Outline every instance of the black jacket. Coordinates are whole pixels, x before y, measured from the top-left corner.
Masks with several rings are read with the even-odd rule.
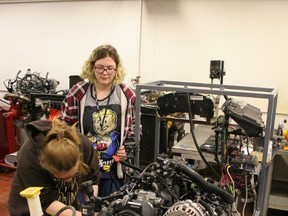
[[[19,193],[29,187],[43,187],[40,194],[40,201],[42,206],[43,212],[53,201],[58,200],[62,201],[63,195],[61,187],[67,187],[66,183],[56,181],[51,173],[41,167],[39,163],[39,153],[44,146],[45,137],[48,131],[51,130],[51,121],[47,120],[40,120],[29,123],[26,127],[28,138],[21,147],[17,154],[17,167],[12,184],[8,202],[8,208],[11,216],[15,216],[30,215],[28,205],[26,198],[21,197]],[[72,197],[76,195],[79,189],[81,183],[88,180],[92,180],[94,184],[98,184],[100,178],[99,169],[99,162],[96,150],[94,150],[90,141],[87,137],[79,133],[80,141],[81,139],[80,149],[83,155],[83,162],[90,167],[90,171],[88,175],[77,178],[71,187],[71,191]],[[72,204],[77,208],[76,202],[79,204],[76,199]]]

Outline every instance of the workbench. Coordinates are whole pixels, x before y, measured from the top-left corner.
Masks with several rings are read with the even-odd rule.
[[[267,180],[267,190],[270,191],[269,195],[268,208],[276,209],[286,211],[288,211],[288,171],[287,173],[288,167],[288,151],[280,150],[278,150],[269,165],[269,174],[270,174]]]
[[[202,167],[202,159],[197,149],[193,140],[192,135],[191,133],[188,133],[178,142],[172,147],[172,153],[180,155],[181,157],[182,158],[195,160],[197,162],[198,166]],[[204,144],[207,139],[212,135],[214,135],[214,131],[212,130],[211,125],[198,125],[194,130],[197,144],[198,143],[199,147],[203,144]],[[202,153],[205,158],[208,162],[215,162],[215,157],[213,153],[202,151]]]

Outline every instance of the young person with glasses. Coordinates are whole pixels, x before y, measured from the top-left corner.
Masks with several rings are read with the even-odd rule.
[[[123,81],[125,74],[120,57],[116,49],[110,45],[101,45],[93,51],[83,66],[81,77],[85,81],[80,81],[72,87],[62,103],[60,118],[70,125],[79,122],[78,127],[80,132],[87,136],[92,142],[94,147],[98,152],[100,163],[101,178],[99,184],[99,191],[98,195],[101,197],[106,196],[119,189],[123,184],[124,177],[121,164],[114,161],[113,156],[116,155],[122,160],[126,160],[126,154],[124,146],[125,142],[135,141],[135,103],[136,99],[134,93]]]
[[[85,196],[80,189],[83,182],[92,180],[93,183],[94,195],[97,196],[98,184],[100,178],[99,163],[97,152],[93,148],[89,139],[77,131],[76,124],[70,127],[64,122],[58,119],[52,121],[46,120],[39,120],[29,123],[26,127],[28,138],[21,147],[17,155],[17,169],[14,176],[8,201],[8,208],[11,216],[30,215],[28,204],[26,198],[21,197],[19,193],[24,190],[30,187],[43,187],[40,193],[40,201],[42,209],[45,215],[55,215],[68,206],[72,206],[78,210],[75,214],[81,216],[81,205]],[[71,209],[67,209],[59,215],[68,216],[72,215]]]

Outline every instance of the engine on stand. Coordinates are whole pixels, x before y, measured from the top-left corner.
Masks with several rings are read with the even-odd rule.
[[[15,79],[8,79],[4,81],[4,84],[8,92],[8,93],[4,95],[4,99],[9,101],[11,107],[15,107],[17,102],[18,107],[18,111],[17,115],[23,117],[30,118],[31,114],[31,94],[53,95],[58,93],[56,89],[60,82],[53,78],[48,78],[49,73],[47,72],[45,77],[41,77],[39,72],[33,72],[33,74],[29,68],[23,77],[20,77],[21,70],[17,72]],[[46,101],[37,101],[36,107],[39,108],[35,111],[42,114],[45,114],[51,105]],[[43,116],[38,116],[38,119],[42,117]]]
[[[0,166],[11,168],[16,168],[17,163],[16,159],[17,153],[22,143],[18,141],[18,139],[16,136],[16,130],[22,130],[26,124],[32,120],[40,119],[44,116],[47,118],[49,118],[51,111],[55,106],[55,102],[49,101],[49,97],[57,94],[56,89],[60,82],[52,78],[48,78],[48,72],[45,77],[41,77],[39,72],[32,72],[29,68],[26,73],[23,77],[20,77],[21,70],[17,73],[15,79],[8,79],[3,82],[8,92],[3,97],[4,100],[0,99],[2,103],[6,104],[9,109],[3,109],[2,107],[4,120],[3,122],[5,130],[5,136],[7,145],[7,149],[6,146],[4,152],[5,157],[1,159]],[[36,94],[49,96],[47,100],[40,100],[40,99],[35,102],[35,97],[31,96]],[[19,136],[24,135],[24,132]]]
[[[96,210],[100,215],[116,215],[120,216],[151,215],[158,216],[162,215],[167,216],[181,215],[186,216],[190,215],[201,216],[231,215],[231,208],[234,198],[230,192],[215,182],[210,179],[205,179],[199,174],[186,162],[180,159],[178,160],[158,157],[156,162],[151,163],[143,170],[126,162],[121,162],[127,167],[134,169],[133,176],[129,175],[130,181],[125,184],[119,191],[114,193],[107,197],[94,197],[91,183],[87,182],[82,184],[82,189],[90,199],[82,208],[82,215],[93,215]]]

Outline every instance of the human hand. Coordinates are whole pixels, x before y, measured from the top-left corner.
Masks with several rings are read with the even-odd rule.
[[[120,157],[121,160],[126,160],[127,156],[124,145],[120,146],[120,147],[117,152],[116,154],[119,158]]]

